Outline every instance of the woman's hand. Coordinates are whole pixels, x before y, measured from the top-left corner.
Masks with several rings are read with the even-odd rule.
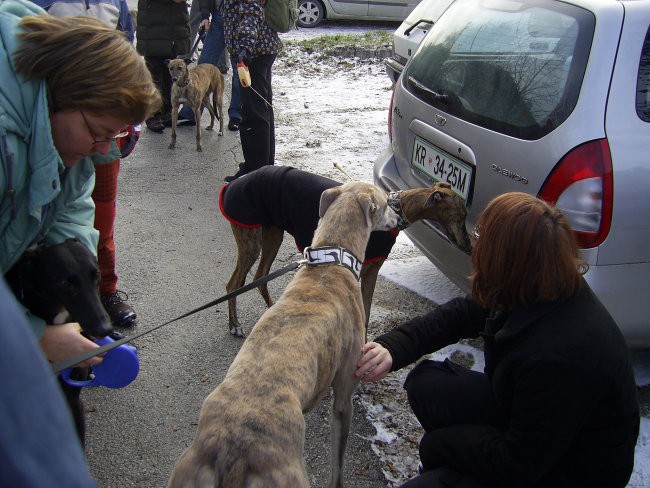
[[[373,342],[369,342],[362,346],[361,353],[363,354],[357,364],[357,369],[354,374],[358,378],[363,382],[377,381],[385,376],[391,369],[393,360],[388,350],[380,344]]]
[[[202,26],[206,32],[210,30],[211,23],[210,22],[208,19],[203,19],[200,24],[199,26],[199,30]]]
[[[58,325],[46,326],[44,334],[40,341],[40,346],[44,354],[49,361],[55,362],[66,359],[99,347],[97,344],[81,335],[81,328],[79,324],[75,322],[73,323],[66,323]],[[96,356],[76,365],[83,367],[91,366],[101,363],[103,359]]]

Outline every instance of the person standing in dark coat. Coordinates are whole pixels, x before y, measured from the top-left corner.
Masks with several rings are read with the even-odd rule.
[[[470,371],[449,361],[422,360],[409,374],[405,382],[409,403],[425,431],[420,444],[420,457],[424,473],[402,486],[410,488],[428,487],[615,488],[625,487],[632,473],[640,418],[630,354],[618,327],[581,275],[587,268],[581,260],[571,227],[558,209],[526,193],[508,193],[493,199],[479,218],[476,228],[477,241],[472,253],[472,296],[453,300],[420,317],[411,320],[364,345],[356,374],[362,381],[374,381],[460,339],[480,336],[484,339],[485,373]]]
[[[172,81],[165,60],[175,58],[179,55],[190,53],[190,33],[188,7],[185,0],[139,0],[138,4],[136,36],[137,40],[136,49],[143,57],[161,94],[163,104],[160,112],[145,121],[149,129],[156,132],[162,132],[165,126],[171,124],[171,91]]]
[[[239,75],[241,86],[242,119],[239,128],[244,161],[235,175],[225,177],[225,181],[229,182],[238,177],[266,165],[273,165],[275,157],[275,138],[274,115],[272,104],[272,65],[283,46],[278,34],[267,24],[264,15],[264,0],[223,0],[224,28],[226,43],[234,63],[244,71]],[[247,72],[248,76],[242,76],[243,72]]]

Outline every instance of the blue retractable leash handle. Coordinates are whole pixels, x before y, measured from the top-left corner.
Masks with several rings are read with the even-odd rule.
[[[102,386],[115,389],[124,387],[134,381],[138,374],[139,370],[139,361],[136,347],[129,344],[122,344],[107,351],[101,363],[91,367],[90,379],[83,381],[75,380],[70,377],[73,367],[65,369],[60,372],[61,377],[68,385],[76,387],[97,386]],[[105,337],[94,341],[100,346],[111,343],[115,341],[109,337]]]

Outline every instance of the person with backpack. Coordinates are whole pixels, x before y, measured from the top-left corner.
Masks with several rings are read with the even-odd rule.
[[[240,127],[240,136],[244,161],[234,175],[225,177],[225,181],[229,182],[247,173],[266,165],[273,165],[275,158],[275,137],[274,114],[272,104],[272,65],[283,46],[277,32],[272,29],[265,20],[263,0],[223,0],[224,29],[227,46],[233,60],[233,64],[237,64],[241,86],[242,116]]]

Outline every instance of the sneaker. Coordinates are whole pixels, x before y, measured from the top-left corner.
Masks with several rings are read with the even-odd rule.
[[[196,124],[194,120],[195,119],[183,118],[179,118],[177,122],[178,127],[183,126],[195,126]]]
[[[229,123],[228,124],[228,129],[232,131],[239,131],[241,121],[238,119],[230,119]]]
[[[114,326],[119,327],[131,327],[135,325],[137,320],[137,315],[133,308],[125,301],[128,300],[128,295],[124,292],[118,290],[114,293],[100,296],[102,303]]]

